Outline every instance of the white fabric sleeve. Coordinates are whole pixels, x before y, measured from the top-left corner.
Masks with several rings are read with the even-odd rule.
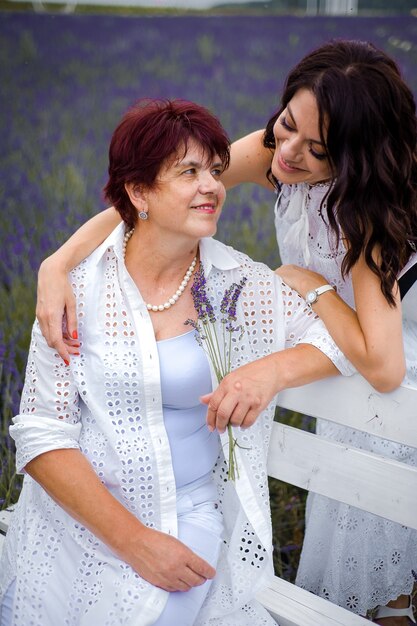
[[[49,348],[36,321],[33,327],[24,387],[22,395],[19,414],[13,418],[13,424],[10,428],[10,434],[16,444],[16,467],[18,473],[22,473],[27,463],[42,453],[56,449],[79,448],[78,442],[81,430],[80,411],[78,400],[78,393],[70,367],[65,365],[61,358],[53,349]]]
[[[349,376],[356,372],[355,368],[345,356],[335,343],[323,323],[306,302],[296,291],[280,280],[284,305],[285,333],[285,348],[292,347],[301,343],[313,345],[326,355],[333,363],[342,375]]]

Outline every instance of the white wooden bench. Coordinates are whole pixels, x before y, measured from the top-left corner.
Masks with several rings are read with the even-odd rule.
[[[417,529],[417,468],[374,454],[356,449],[280,423],[275,422],[269,453],[268,470],[271,477],[346,503],[410,527]],[[337,377],[283,392],[278,396],[277,403],[281,407],[315,417],[319,417],[398,442],[417,447],[417,390],[401,387],[392,393],[382,394],[376,391],[358,374],[348,378]],[[276,576],[271,586],[258,594],[258,598],[281,626],[369,626],[369,621],[291,584]]]
[[[417,529],[417,468],[325,439],[313,434],[275,422],[273,431],[269,457],[269,476],[335,499]],[[278,397],[278,406],[316,417],[327,419],[398,442],[417,447],[417,389],[400,388],[389,394],[377,393],[359,374],[348,378],[338,377],[283,392]],[[258,594],[258,598],[281,626],[369,626],[370,622],[346,610],[308,592],[276,576],[271,586]],[[3,510],[0,514],[0,532],[5,534],[11,513]],[[0,549],[2,538],[0,533]]]

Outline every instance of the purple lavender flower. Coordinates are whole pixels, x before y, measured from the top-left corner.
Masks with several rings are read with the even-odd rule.
[[[213,307],[208,298],[206,291],[206,282],[203,265],[200,262],[200,268],[195,274],[193,284],[191,289],[194,305],[197,312],[198,320],[204,323],[210,322],[215,323],[216,319]]]
[[[198,326],[196,321],[192,319],[187,319],[184,323],[185,325],[189,325],[196,330],[198,330]]]
[[[195,274],[191,291],[195,308],[197,313],[197,320],[187,319],[185,324],[194,327],[197,342],[203,347],[210,360],[219,383],[231,370],[231,358],[232,340],[233,333],[240,332],[239,341],[243,334],[243,325],[234,326],[233,322],[237,320],[236,313],[237,302],[247,279],[243,278],[239,283],[234,283],[226,289],[220,304],[220,312],[222,316],[220,320],[221,335],[220,340],[216,323],[216,317],[215,312],[206,292],[206,281],[202,264]],[[240,447],[233,433],[232,428],[229,422],[228,426],[229,446],[229,465],[228,478],[234,481],[239,475],[237,464],[236,447]]]
[[[247,277],[243,277],[239,284],[233,283],[233,290],[230,298],[228,310],[227,312],[229,320],[236,321],[236,307],[238,299],[245,284],[247,280]]]
[[[232,286],[225,290],[225,292],[221,302],[220,309],[220,310],[223,315],[227,315],[228,313],[228,309],[230,302],[230,297],[232,292],[233,286],[236,284],[234,283],[233,282]]]
[[[240,284],[234,283],[227,289],[226,289],[221,303],[220,310],[223,315],[228,317],[226,319],[222,319],[223,322],[232,320],[235,321],[236,319],[236,305],[243,287],[247,280],[245,276],[239,283]]]

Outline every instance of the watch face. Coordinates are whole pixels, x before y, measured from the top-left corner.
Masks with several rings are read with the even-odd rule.
[[[306,295],[306,300],[309,304],[313,304],[318,298],[317,294],[315,290],[311,290],[313,291],[309,291]]]

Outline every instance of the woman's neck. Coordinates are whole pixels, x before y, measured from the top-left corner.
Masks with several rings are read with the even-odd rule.
[[[198,256],[198,241],[192,241],[178,237],[148,237],[145,233],[140,233],[138,227],[133,233],[126,246],[125,262],[128,269],[136,269],[143,276],[154,279],[157,283],[164,279],[170,280],[177,279],[184,269],[190,265],[195,257]]]

